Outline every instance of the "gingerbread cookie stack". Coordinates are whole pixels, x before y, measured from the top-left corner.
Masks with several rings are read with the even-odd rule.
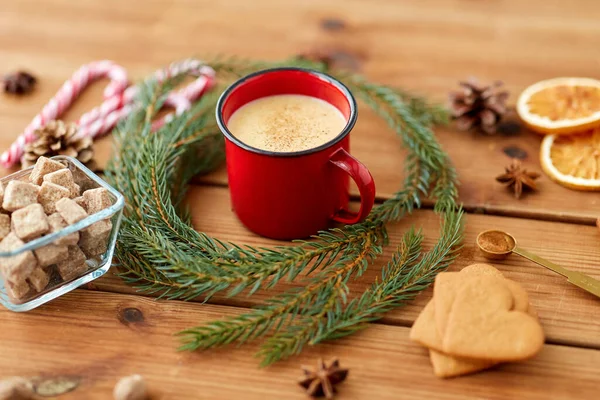
[[[458,272],[442,272],[436,277],[433,298],[424,308],[412,327],[410,334],[410,339],[429,348],[431,361],[436,375],[444,378],[468,374],[486,369],[500,363],[524,360],[532,357],[540,351],[544,342],[544,335],[535,313],[529,303],[527,292],[517,283],[507,279],[493,266],[485,264],[473,264]]]

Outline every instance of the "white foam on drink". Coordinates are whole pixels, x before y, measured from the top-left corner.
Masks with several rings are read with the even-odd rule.
[[[339,135],[345,126],[347,121],[343,114],[334,106],[323,100],[310,96],[291,94],[284,94],[265,97],[252,101],[236,110],[230,118],[227,124],[229,131],[237,138],[248,145],[259,149],[276,152],[295,152],[315,148],[330,141]]]

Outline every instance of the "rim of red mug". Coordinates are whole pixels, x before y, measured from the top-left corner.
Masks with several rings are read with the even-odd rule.
[[[276,67],[255,72],[245,76],[232,83],[220,96],[217,102],[216,109],[216,120],[219,127],[224,136],[238,146],[248,151],[259,154],[280,157],[296,157],[315,153],[326,149],[342,140],[348,135],[355,125],[357,118],[357,104],[355,98],[347,87],[341,82],[335,78],[327,74],[306,68],[292,67]],[[258,76],[267,74],[278,71],[298,71],[315,76],[324,81],[332,85],[342,93],[348,101],[350,109],[349,117],[345,126],[337,136],[329,141],[319,146],[310,149],[292,152],[276,152],[253,147],[239,140],[227,127],[222,115],[222,109],[225,102],[232,92],[248,80]]]

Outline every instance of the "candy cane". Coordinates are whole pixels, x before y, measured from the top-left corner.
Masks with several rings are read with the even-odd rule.
[[[152,127],[156,130],[173,119],[175,115],[179,115],[190,108],[192,103],[202,96],[214,83],[215,71],[198,59],[188,59],[179,62],[173,63],[167,68],[156,71],[155,76],[158,81],[162,82],[169,77],[186,73],[198,76],[198,78],[180,90],[170,93],[164,105],[175,108],[175,113],[170,113],[159,120],[154,122]],[[135,108],[131,105],[140,91],[140,86],[131,86],[124,91],[122,96],[107,100],[100,106],[83,115],[80,119],[78,137],[96,137],[111,131],[118,122],[126,117]],[[86,125],[86,121],[92,121]]]
[[[124,68],[108,60],[104,60],[91,63],[83,66],[75,72],[69,80],[65,82],[56,94],[44,107],[40,113],[35,117],[9,149],[0,156],[0,162],[5,167],[11,167],[17,162],[23,154],[25,145],[35,140],[35,130],[62,115],[89,83],[102,77],[108,77],[111,81],[104,90],[104,98],[109,99],[118,97],[125,89],[128,85],[127,74]]]
[[[1,156],[0,161],[6,167],[14,165],[23,154],[25,144],[35,140],[34,130],[60,116],[72,103],[89,81],[104,76],[111,78],[111,82],[104,91],[105,101],[99,106],[82,115],[76,123],[78,127],[78,136],[95,138],[112,130],[117,123],[128,116],[135,108],[134,101],[140,89],[137,85],[128,87],[125,70],[117,65],[109,61],[99,61],[81,67],[63,86],[56,95],[19,137],[9,150]],[[185,73],[199,76],[194,81],[180,90],[171,92],[163,105],[175,108],[175,113],[170,113],[159,120],[154,122],[152,128],[157,129],[191,107],[192,102],[196,100],[207,90],[211,88],[214,82],[215,73],[213,69],[196,59],[189,59],[171,64],[168,68],[157,71],[155,75],[159,82],[163,81],[169,77]]]
[[[208,89],[212,86],[215,74],[214,70],[200,61],[195,59],[189,59],[171,64],[167,69],[163,69],[156,71],[155,76],[159,82],[163,82],[167,77],[188,73],[198,76],[197,79],[176,93],[192,102],[196,100]],[[132,103],[139,92],[139,86],[131,86],[124,91],[123,96],[110,99],[106,101],[100,106],[83,115],[79,121],[79,126],[84,126],[99,119],[104,118],[124,104]]]

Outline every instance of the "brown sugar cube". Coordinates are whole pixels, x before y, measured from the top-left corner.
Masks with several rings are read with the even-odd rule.
[[[99,221],[82,230],[81,231],[81,237],[79,241],[79,245],[86,254],[90,253],[97,256],[99,254],[93,250],[99,248],[106,247],[106,242],[108,242],[108,237],[112,228],[112,222],[107,219]]]
[[[112,229],[112,224],[110,220],[102,220],[93,224],[86,228],[81,231],[81,240],[88,238],[93,238],[97,240],[106,239],[109,235]]]
[[[23,280],[15,283],[13,282],[7,282],[6,287],[8,288],[9,294],[12,298],[20,300],[26,297],[30,290],[30,287],[26,280]]]
[[[74,198],[72,199],[87,212],[87,206],[83,196],[79,196]],[[89,215],[89,212],[88,213]]]
[[[38,158],[38,159],[30,175],[30,181],[38,186],[42,183],[44,176],[55,171],[59,170],[66,169],[66,166],[59,162],[50,159],[43,156]]]
[[[7,280],[14,282],[24,281],[26,278],[37,265],[37,260],[31,251],[26,251],[11,257],[0,257],[0,269]],[[0,252],[7,252],[16,250],[24,245],[24,242],[17,237],[15,233],[11,232],[0,242]]]
[[[8,183],[5,190],[2,204],[2,208],[8,211],[14,211],[37,202],[37,198],[39,187],[29,183],[16,180],[13,180]]]
[[[48,232],[50,228],[42,205],[36,203],[16,211],[12,214],[11,223],[13,230],[18,237],[23,240],[26,241],[36,238]]]
[[[68,169],[64,169],[62,170],[56,171],[46,175],[43,177],[44,182],[48,182],[53,183],[66,188],[70,190],[70,194],[69,197],[72,198],[78,197],[80,194],[80,187],[74,181],[72,172]]]
[[[4,239],[10,232],[11,228],[11,223],[10,216],[5,214],[0,214],[0,240]]]
[[[86,247],[82,246],[81,245],[81,249],[88,258],[92,258],[100,256],[106,252],[108,248],[108,240],[103,240],[98,241],[94,242],[90,242]]]
[[[81,231],[81,237],[79,243],[79,245],[84,253],[89,257],[93,257],[102,254],[107,250],[108,238],[112,229],[112,223],[108,220],[103,220],[95,223]]]
[[[62,279],[66,281],[73,279],[83,274],[87,270],[86,257],[85,255],[78,246],[68,246],[68,258],[64,261],[57,264],[57,269]]]
[[[70,189],[70,198],[74,199],[75,198],[80,196],[81,195],[81,191],[80,186],[74,183],[69,189]]]
[[[65,245],[60,245],[50,244],[33,251],[40,267],[44,268],[51,265],[65,260],[68,256],[68,247]]]
[[[43,177],[43,181],[52,183],[68,188],[75,184],[71,170],[64,168],[66,169],[59,170],[48,174]]]
[[[47,273],[43,269],[38,267],[34,269],[27,279],[33,288],[39,293],[45,289],[49,282],[49,277]]]
[[[66,198],[70,197],[71,193],[69,189],[59,185],[49,182],[43,182],[40,190],[38,194],[38,201],[43,207],[45,214],[51,214],[56,212],[55,202],[62,198]]]
[[[109,208],[112,204],[111,198],[107,189],[101,187],[99,188],[88,190],[83,193],[83,197],[86,204],[86,209],[89,214],[94,214],[104,209]]]
[[[58,212],[65,221],[70,225],[75,223],[87,217],[88,215],[86,211],[74,201],[71,199],[66,198],[62,198],[56,202],[56,208]]]
[[[57,232],[65,228],[67,224],[58,212],[48,216],[48,222],[51,229],[51,233]],[[55,240],[54,243],[56,245],[76,245],[78,242],[80,237],[79,232],[74,232],[74,233],[64,236]]]

